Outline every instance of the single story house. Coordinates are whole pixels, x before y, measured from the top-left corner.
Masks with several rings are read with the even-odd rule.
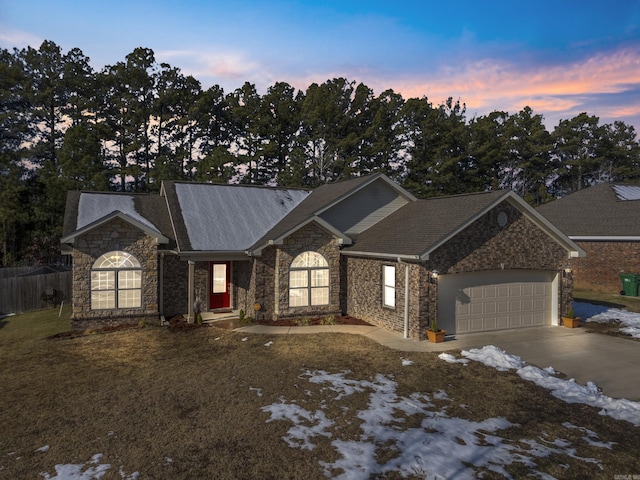
[[[513,192],[501,191],[419,200],[381,173],[321,186],[313,191],[259,186],[164,182],[160,194],[68,192],[62,240],[63,250],[73,257],[73,327],[82,328],[108,322],[134,322],[182,313],[193,319],[196,302],[204,311],[239,310],[268,319],[348,314],[415,339],[425,339],[425,331],[434,319],[451,334],[558,324],[560,315],[568,310],[572,299],[572,275],[567,266],[570,259],[584,255],[583,250]]]
[[[587,253],[587,257],[575,258],[571,262],[574,272],[575,285],[578,287],[618,293],[622,288],[620,274],[640,274],[640,186],[614,183],[601,183],[575,192],[538,207],[537,211],[556,225],[571,239]]]

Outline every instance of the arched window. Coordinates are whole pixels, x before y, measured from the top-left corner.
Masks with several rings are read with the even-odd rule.
[[[293,261],[290,268],[289,277],[289,307],[301,307],[313,305],[329,305],[329,267],[325,258],[317,252],[308,251],[300,254]]]
[[[113,251],[103,255],[96,260],[91,269],[91,309],[141,308],[141,266],[139,261],[131,254],[121,251]]]

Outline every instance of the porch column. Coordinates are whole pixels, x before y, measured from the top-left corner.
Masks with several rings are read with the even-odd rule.
[[[187,321],[189,324],[194,323],[194,301],[195,279],[195,262],[190,260],[188,263],[188,312]]]

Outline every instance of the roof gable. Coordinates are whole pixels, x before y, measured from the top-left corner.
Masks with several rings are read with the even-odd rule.
[[[344,250],[348,255],[367,254],[426,260],[429,254],[444,244],[489,211],[504,201],[508,201],[565,248],[574,256],[583,256],[584,252],[560,231],[515,194],[509,191],[490,192],[443,197],[436,197],[410,203],[361,234],[356,243]]]
[[[169,238],[165,234],[168,230],[168,222],[166,216],[166,210],[162,209],[157,195],[137,194],[123,194],[111,192],[68,192],[61,243],[73,244],[76,237],[102,225],[117,217],[141,230],[146,234],[156,239],[157,243],[169,243]]]
[[[341,229],[345,226],[339,222],[333,223],[331,216],[326,214],[331,210],[338,210],[350,197],[376,182],[383,182],[386,187],[394,191],[407,201],[415,201],[415,197],[392,181],[383,174],[380,173],[338,182],[325,184],[314,190],[294,209],[256,242],[252,247],[252,251],[257,254],[266,246],[283,237],[291,234],[313,219],[330,231],[345,245],[351,243],[349,236]],[[387,215],[391,212],[385,212]]]

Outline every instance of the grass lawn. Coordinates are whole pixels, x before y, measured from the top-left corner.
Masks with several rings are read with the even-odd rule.
[[[336,374],[347,371],[349,379],[373,382],[374,386],[386,379],[395,381],[394,395],[420,402],[414,393],[428,397],[436,421],[479,422],[495,418],[505,418],[511,425],[491,434],[501,436],[500,444],[529,451],[533,441],[551,451],[547,456],[536,456],[534,465],[514,461],[503,469],[515,478],[525,477],[533,468],[557,478],[612,478],[616,475],[640,474],[640,428],[599,414],[597,409],[579,404],[567,404],[512,372],[500,372],[473,361],[466,366],[442,362],[436,354],[393,351],[361,336],[342,334],[293,335],[250,335],[209,327],[172,332],[168,328],[150,327],[64,339],[47,338],[68,328],[69,311],[48,310],[0,319],[0,479],[56,478],[56,465],[84,464],[84,469],[110,464],[102,479],[138,478],[143,479],[307,479],[326,478],[327,464],[336,465],[343,453],[335,440],[346,442],[362,438],[363,412],[375,407],[366,391],[356,389],[349,395],[339,395],[325,384],[309,382],[309,372]],[[334,419],[327,434],[312,438],[313,449],[294,447],[284,440],[292,434],[292,422],[274,419],[264,407],[287,403]],[[421,428],[421,415],[397,412],[403,418],[392,425],[393,432]],[[400,455],[391,441],[375,445],[377,461],[382,465]],[[468,461],[463,465],[488,478],[504,478],[501,474]],[[481,448],[490,440],[486,433],[471,433]],[[464,448],[470,441],[460,436],[452,443]],[[374,478],[402,478],[395,471]],[[329,473],[337,477],[342,471],[333,466]],[[411,477],[424,479],[428,468]],[[90,461],[97,453],[102,455],[94,465]],[[429,440],[420,447],[429,453]],[[423,435],[437,434],[435,427]]]
[[[640,297],[636,297],[610,293],[590,290],[574,288],[574,299],[577,301],[584,301],[592,303],[597,303],[616,308],[624,309],[630,311],[640,313]]]

